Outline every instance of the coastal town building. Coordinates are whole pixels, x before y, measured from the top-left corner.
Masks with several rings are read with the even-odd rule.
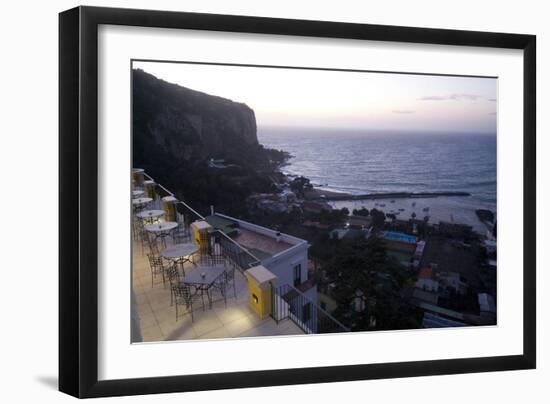
[[[424,302],[432,304],[437,306],[439,299],[439,295],[436,291],[431,291],[425,290],[417,287],[413,289],[410,301],[413,303]]]
[[[330,234],[330,238],[334,240],[340,240],[344,238],[347,233],[348,233],[349,229],[345,228],[338,228],[331,230],[329,234]]]
[[[294,192],[287,188],[283,187],[279,192],[270,194],[262,193],[251,195],[247,200],[248,206],[250,206],[261,211],[277,213],[288,212],[295,208],[301,209],[301,207]]]
[[[458,294],[463,295],[467,293],[468,284],[466,282],[458,272],[454,272],[440,271],[437,276],[441,286],[451,290]]]
[[[422,259],[424,252],[425,247],[426,245],[426,241],[422,240],[421,240],[417,242],[416,249],[414,253],[413,260],[412,264],[414,268],[418,268]]]
[[[478,293],[478,301],[480,308],[480,317],[487,320],[492,321],[496,320],[496,306],[494,298],[490,294],[486,293]]]
[[[208,167],[210,168],[214,168],[223,169],[227,168],[226,163],[225,165],[225,160],[221,159],[214,159],[212,158],[208,160]]]
[[[486,240],[485,239],[484,244],[487,254],[495,254],[496,252],[497,247],[497,243],[495,239],[494,238],[490,238]]]
[[[426,244],[427,243],[423,240],[421,240],[417,242],[416,248],[414,254],[414,259],[420,261],[422,258]]]
[[[372,219],[370,216],[350,215],[348,219],[348,226],[351,228],[361,229],[365,229],[369,228],[372,224]]]
[[[425,302],[418,303],[418,307],[424,311],[424,316],[428,315],[428,319],[433,318],[432,316],[438,316],[436,318],[440,319],[442,318],[447,320],[456,322],[461,323],[464,325],[467,323],[467,317],[462,313],[433,304]]]
[[[439,281],[435,278],[432,267],[425,267],[419,270],[418,279],[416,283],[416,287],[422,290],[430,292],[437,292],[439,289]]]
[[[367,230],[365,230],[354,228],[338,228],[331,230],[329,234],[331,239],[336,240],[350,240],[362,238],[366,238],[371,233]]]
[[[423,328],[436,328],[453,327],[457,327],[466,326],[466,323],[449,318],[445,317],[441,315],[430,312],[425,312],[423,318],[423,322],[422,324]]]
[[[334,287],[334,286],[327,285],[327,287],[323,289],[319,288],[318,289],[317,299],[321,308],[331,314],[338,306],[336,300],[332,297],[330,289]]]

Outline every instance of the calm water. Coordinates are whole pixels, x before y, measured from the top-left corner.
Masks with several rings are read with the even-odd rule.
[[[420,217],[430,215],[430,221],[449,220],[473,225],[481,232],[484,228],[474,213],[475,209],[482,208],[496,211],[496,136],[478,135],[404,133],[390,132],[367,132],[344,130],[323,130],[288,128],[264,128],[258,128],[258,136],[261,143],[269,147],[289,151],[293,156],[283,171],[289,174],[306,176],[315,184],[329,190],[342,191],[354,194],[386,192],[429,192],[462,191],[471,193],[472,197],[445,197],[408,200],[404,199],[399,200],[335,202],[335,206],[352,208],[364,206],[368,208],[377,207],[387,212],[398,211],[401,218],[409,217],[413,211]],[[427,213],[423,208],[430,208]],[[417,202],[413,208],[412,201]]]

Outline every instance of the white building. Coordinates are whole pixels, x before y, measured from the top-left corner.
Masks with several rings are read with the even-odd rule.
[[[425,291],[432,292],[437,292],[439,288],[439,282],[434,278],[433,273],[433,269],[430,267],[424,267],[419,272],[418,279],[416,283],[416,287]]]
[[[449,288],[453,290],[457,293],[463,295],[467,293],[468,286],[466,282],[462,278],[459,273],[455,272],[440,272],[438,275],[439,281],[442,286]]]
[[[207,217],[206,221],[216,222],[220,219],[224,220],[224,227],[233,224],[231,238],[257,259],[265,267],[278,277],[273,286],[287,292],[291,290],[297,298],[292,301],[299,302],[300,308],[294,307],[288,314],[298,323],[302,317],[308,318],[316,318],[315,313],[305,313],[306,310],[316,310],[317,304],[317,286],[308,278],[308,251],[309,245],[307,241],[299,238],[248,222],[215,212],[215,218]],[[303,327],[316,328],[315,322],[308,325],[302,324]]]
[[[308,272],[307,268],[309,243],[305,240],[272,230],[265,227],[254,224],[219,213],[215,213],[216,216],[232,222],[236,224],[236,234],[231,238],[260,260],[261,264],[267,268],[277,276],[279,284],[289,284],[299,289],[308,279]]]
[[[497,243],[495,239],[494,238],[492,239],[488,239],[484,241],[485,248],[488,254],[494,254],[496,251],[497,247]]]
[[[496,305],[493,296],[486,293],[478,293],[478,301],[480,308],[480,316],[483,318],[488,318],[492,319],[496,318]]]

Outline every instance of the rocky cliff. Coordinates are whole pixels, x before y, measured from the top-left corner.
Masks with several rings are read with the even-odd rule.
[[[237,153],[237,149],[247,148],[252,149],[259,147],[256,132],[256,123],[254,111],[246,105],[223,98],[210,95],[160,80],[141,70],[133,70],[133,90],[134,160],[137,165],[149,165],[151,154],[165,154],[165,157],[181,160],[215,158],[238,159],[242,153]]]
[[[132,142],[133,166],[142,168],[177,194],[199,206],[220,205],[233,212],[242,205],[242,201],[251,193],[269,191],[272,187],[272,175],[285,157],[285,153],[264,148],[258,141],[255,114],[247,105],[197,91],[161,80],[141,70],[133,70],[132,100],[133,138]],[[212,169],[207,165],[210,159],[224,159],[227,169]]]

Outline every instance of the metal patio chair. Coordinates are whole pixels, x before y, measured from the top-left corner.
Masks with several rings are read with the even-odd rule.
[[[151,287],[155,286],[154,285],[154,280],[158,275],[162,275],[163,284],[164,286],[166,281],[165,276],[165,272],[166,268],[164,263],[162,257],[156,255],[152,253],[147,254],[149,261],[151,272]]]
[[[192,323],[194,320],[193,305],[196,300],[200,297],[196,290],[190,285],[184,283],[180,283],[171,287],[174,300],[176,311],[176,322],[179,317],[181,312],[181,308],[185,308],[185,312],[182,314],[191,314]]]

